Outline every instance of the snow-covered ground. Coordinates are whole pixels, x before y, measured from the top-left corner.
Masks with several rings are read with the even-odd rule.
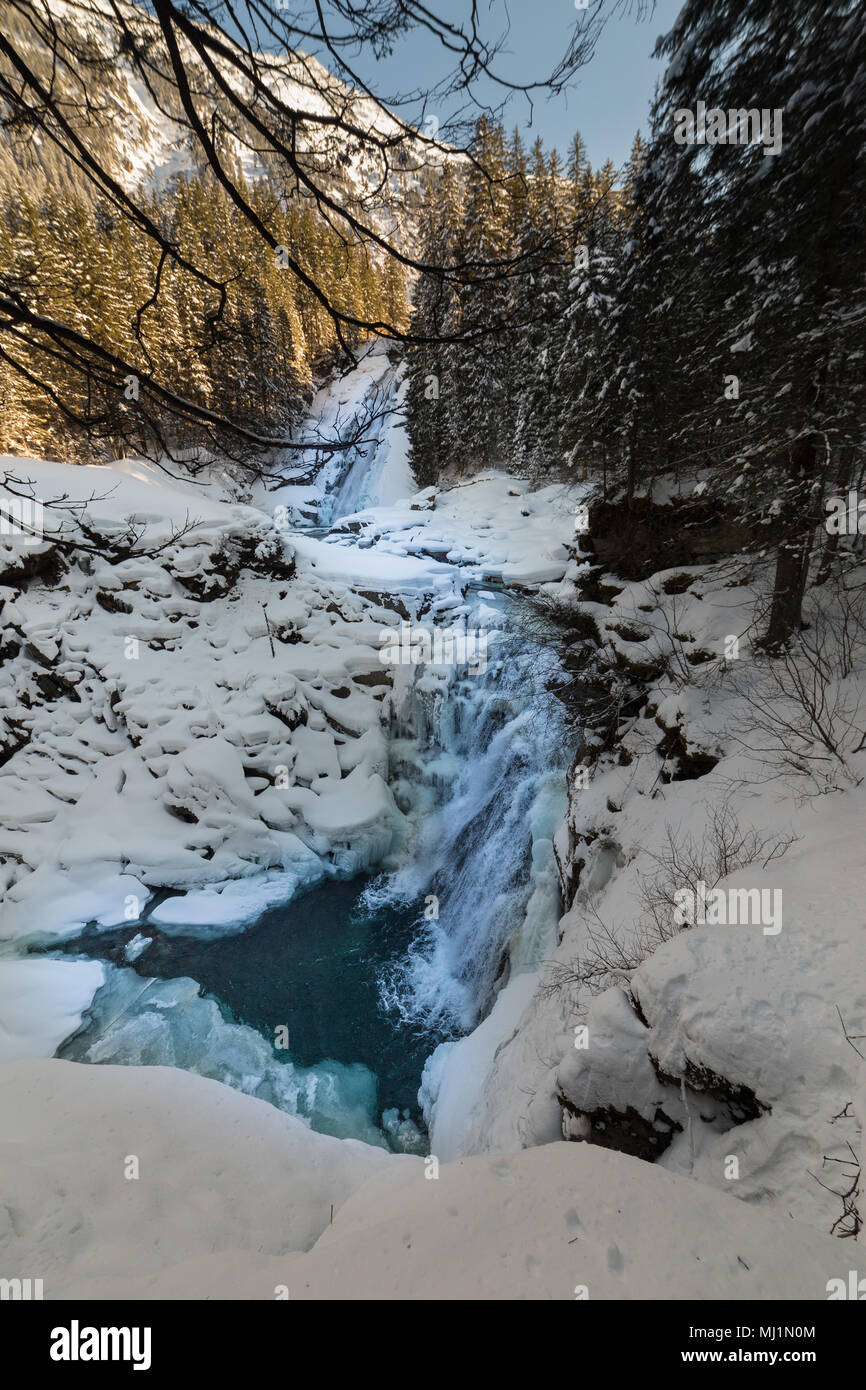
[[[380,707],[390,681],[379,660],[381,628],[398,621],[393,610],[346,587],[400,592],[419,609],[429,594],[458,602],[449,570],[436,562],[363,554],[353,570],[347,556],[310,538],[299,539],[297,556],[266,514],[173,482],[147,464],[79,469],[12,458],[0,461],[44,498],[88,499],[86,525],[108,536],[132,517],[144,531],[138,549],[165,549],[111,562],[78,551],[60,582],[3,587],[0,614],[6,658],[0,695],[9,758],[2,767],[4,878],[0,938],[77,932],[90,919],[106,925],[135,920],[157,886],[204,893],[200,912],[185,898],[176,920],[230,926],[259,913],[267,896],[289,896],[292,886],[329,871],[353,871],[383,857],[401,822],[382,774],[387,762]],[[5,548],[13,584],[22,565],[62,555],[49,539],[32,547],[8,536]],[[47,525],[80,536],[75,519],[46,507]],[[192,529],[170,540],[189,521]]]
[[[343,518],[334,533],[340,547],[372,546],[377,554],[432,556],[460,568],[465,577],[531,588],[573,576],[576,568],[566,547],[573,540],[580,489],[551,485],[533,491],[527,482],[497,471],[441,491],[430,487],[412,497]]]
[[[436,1175],[431,1163],[316,1134],[269,1105],[172,1068],[89,1068],[56,1061],[16,1062],[0,1069],[0,1108],[6,1121],[0,1143],[1,1247],[6,1277],[42,1277],[45,1298],[400,1299],[825,1299],[828,1281],[857,1266],[856,1252],[793,1221],[778,1221],[696,1183],[627,1157],[584,1145],[561,1144],[443,1164]]]
[[[399,417],[387,415],[347,467],[335,455],[320,478],[240,500],[215,470],[203,487],[132,459],[99,469],[7,458],[0,464],[47,502],[44,542],[2,537],[0,931],[0,1247],[4,1274],[46,1278],[46,1296],[270,1297],[282,1285],[295,1297],[563,1297],[586,1284],[592,1297],[826,1298],[826,1283],[858,1263],[849,1231],[863,1134],[866,979],[864,814],[866,753],[814,762],[793,714],[752,647],[756,579],[741,566],[696,567],[625,585],[605,603],[576,602],[574,520],[581,489],[537,488],[502,473],[413,495]],[[369,1077],[287,1068],[254,1030],[226,1022],[191,980],[158,981],[139,1006],[140,977],[111,965],[22,954],[95,925],[138,924],[149,909],[163,931],[221,936],[324,877],[383,869],[387,893],[426,891],[418,874],[406,888],[408,845],[444,877],[452,855],[460,920],[432,934],[394,994],[467,1019],[468,1035],[442,1044],[427,1061],[421,1093],[437,1163],[388,1153],[365,1108]],[[639,712],[621,715],[613,742],[584,738],[585,777],[561,775],[574,753],[566,723],[533,729],[518,702],[514,662],[494,669],[501,710],[441,671],[383,666],[380,633],[404,620],[502,622],[501,586],[534,591],[596,626],[598,663],[645,689]],[[756,924],[674,926],[663,894],[701,871],[711,887],[764,891],[780,911]],[[377,350],[317,401],[327,431],[400,389],[398,370]],[[519,929],[502,942],[489,908],[508,842],[529,844]],[[306,1108],[355,1105],[366,1144],[329,1138],[293,1117],[299,1093],[319,1089]],[[111,1044],[93,1048],[94,1068],[50,1057],[92,1008],[113,1023]],[[855,728],[864,654],[834,686],[834,709]],[[754,711],[791,713],[796,770]],[[296,519],[337,521],[328,537],[285,528],[279,507]],[[568,907],[555,929],[554,836]],[[467,860],[473,823],[483,825],[488,855]],[[93,533],[122,546],[127,556],[95,554]],[[432,788],[454,789],[438,822]],[[442,995],[443,959],[460,987]],[[711,872],[721,843],[725,872]]]

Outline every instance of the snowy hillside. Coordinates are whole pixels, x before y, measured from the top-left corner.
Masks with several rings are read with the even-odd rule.
[[[260,53],[260,77],[285,112],[293,114],[295,148],[341,201],[362,203],[386,235],[405,236],[408,230],[404,215],[422,170],[442,162],[442,152],[419,139],[375,101],[348,86],[308,53]],[[117,7],[142,51],[150,50],[148,81],[131,65],[128,55],[116,54],[116,7],[98,2],[83,8],[69,0],[51,0],[48,9],[62,36],[66,28],[77,43],[85,42],[100,73],[100,107],[87,132],[126,189],[160,192],[172,186],[179,175],[200,171],[204,159],[175,92],[165,80],[169,69],[157,20],[140,7],[126,2]],[[252,124],[238,117],[227,134],[228,151],[250,183],[268,179],[282,192],[285,173],[272,155],[267,156]],[[50,72],[51,58],[47,40],[25,24],[20,37],[36,72]],[[213,100],[213,80],[195,54],[186,52],[200,99]],[[257,104],[253,88],[226,62],[223,75],[242,100]],[[56,80],[70,83],[70,99],[77,100],[85,90],[84,75],[64,68]],[[382,151],[389,140],[400,145],[392,169]],[[334,116],[360,132],[354,141],[343,128],[332,128]],[[52,148],[37,132],[34,137],[35,150]]]

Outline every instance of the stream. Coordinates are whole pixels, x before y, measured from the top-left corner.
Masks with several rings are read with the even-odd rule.
[[[424,1063],[439,1044],[472,1031],[489,1013],[500,989],[516,974],[537,970],[555,946],[560,906],[551,840],[564,815],[568,735],[563,707],[551,692],[561,676],[553,631],[546,631],[531,597],[470,583],[465,596],[470,612],[495,610],[500,635],[483,674],[452,672],[445,694],[413,680],[391,701],[389,717],[390,786],[411,827],[402,861],[388,873],[325,879],[243,929],[214,937],[163,932],[150,918],[111,931],[90,927],[60,948],[61,954],[99,958],[108,975],[80,1029],[58,1049],[59,1056],[84,1062],[182,1066],[269,1101],[326,1133],[359,1139],[398,1151],[427,1153],[426,1128],[418,1097]],[[330,521],[365,493],[364,470],[383,468],[367,450],[341,484]]]

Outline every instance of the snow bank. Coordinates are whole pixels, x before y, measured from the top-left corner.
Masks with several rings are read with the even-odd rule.
[[[192,890],[185,894],[168,898],[149,914],[149,920],[165,928],[176,927],[187,933],[214,935],[226,930],[234,930],[256,920],[270,907],[290,900],[305,880],[299,873],[270,871],[247,879],[230,880],[202,890]],[[321,869],[314,855],[308,854],[311,876],[321,874]]]
[[[550,484],[533,492],[527,482],[496,471],[446,489],[429,488],[394,506],[380,506],[343,519],[335,534],[338,549],[359,543],[372,547],[372,554],[400,557],[426,555],[459,567],[466,577],[500,581],[506,584],[530,588],[562,580],[573,564],[570,547],[575,543],[576,510],[586,488]]]
[[[177,1262],[227,1252],[250,1251],[265,1259],[309,1248],[350,1193],[383,1164],[419,1163],[354,1141],[329,1139],[269,1105],[214,1082],[170,1068],[91,1067],[53,1060],[11,1063],[0,1068],[0,1180],[6,1204],[0,1214],[0,1248],[4,1273],[32,1270],[44,1279],[46,1299],[87,1293],[92,1284],[108,1297],[113,1280],[119,1294],[128,1279],[159,1274]]]
[[[452,590],[453,575],[449,567],[434,560],[386,553],[376,548],[365,550],[349,549],[295,533],[291,541],[301,568],[314,572],[317,578],[340,582],[363,589],[386,590],[426,590],[435,589]]]
[[[467,1139],[478,1122],[477,1109],[481,1103],[481,1080],[490,1070],[498,1047],[512,1035],[534,992],[537,982],[535,973],[515,977],[499,995],[490,1014],[472,1033],[456,1041],[441,1043],[425,1064],[421,1093],[425,1118],[430,1134],[430,1151],[443,1161],[454,1161],[466,1151]]]
[[[629,1300],[826,1299],[826,1283],[858,1263],[835,1240],[728,1202],[719,1194],[634,1159],[582,1145],[553,1144],[505,1156],[486,1156],[440,1166],[438,1180],[425,1181],[417,1169],[385,1170],[357,1192],[310,1253],[299,1259],[288,1281],[294,1298]]]
[[[77,1029],[96,992],[103,985],[105,972],[102,965],[95,961],[65,961],[46,959],[0,960],[0,1062],[9,1062],[24,1058],[50,1057],[61,1042]]]
[[[0,1164],[6,1217],[0,1216],[0,1255],[7,1277],[42,1277],[47,1298],[206,1298],[377,1299],[826,1299],[826,1283],[858,1263],[852,1249],[786,1219],[776,1220],[697,1184],[626,1156],[581,1145],[553,1144],[506,1156],[473,1158],[434,1169],[426,1162],[315,1134],[273,1108],[214,1083],[163,1068],[87,1068],[54,1060],[0,1066]]]

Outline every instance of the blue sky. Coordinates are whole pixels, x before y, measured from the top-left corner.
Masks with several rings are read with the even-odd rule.
[[[671,27],[682,0],[656,0],[654,13],[640,20],[634,13],[615,16],[607,23],[590,64],[580,70],[570,90],[557,98],[536,100],[533,112],[524,97],[514,95],[505,109],[504,118],[509,131],[517,124],[527,144],[540,134],[546,144],[565,152],[576,129],[581,130],[591,162],[598,167],[609,156],[618,166],[626,160],[636,129],[647,129],[647,111],[663,65],[650,58],[657,36]],[[546,76],[565,50],[577,13],[572,0],[508,0],[479,0],[480,23],[485,37],[500,36],[510,15],[510,32],[496,68],[504,77],[517,81]],[[416,32],[403,40],[389,59],[377,60],[368,55],[354,61],[358,71],[383,96],[431,85],[444,74],[442,51],[431,36]],[[431,7],[448,19],[465,18],[471,8],[466,0],[439,0]],[[450,113],[429,108],[441,118]],[[502,94],[487,98],[498,103]],[[408,107],[401,114],[412,116]]]

